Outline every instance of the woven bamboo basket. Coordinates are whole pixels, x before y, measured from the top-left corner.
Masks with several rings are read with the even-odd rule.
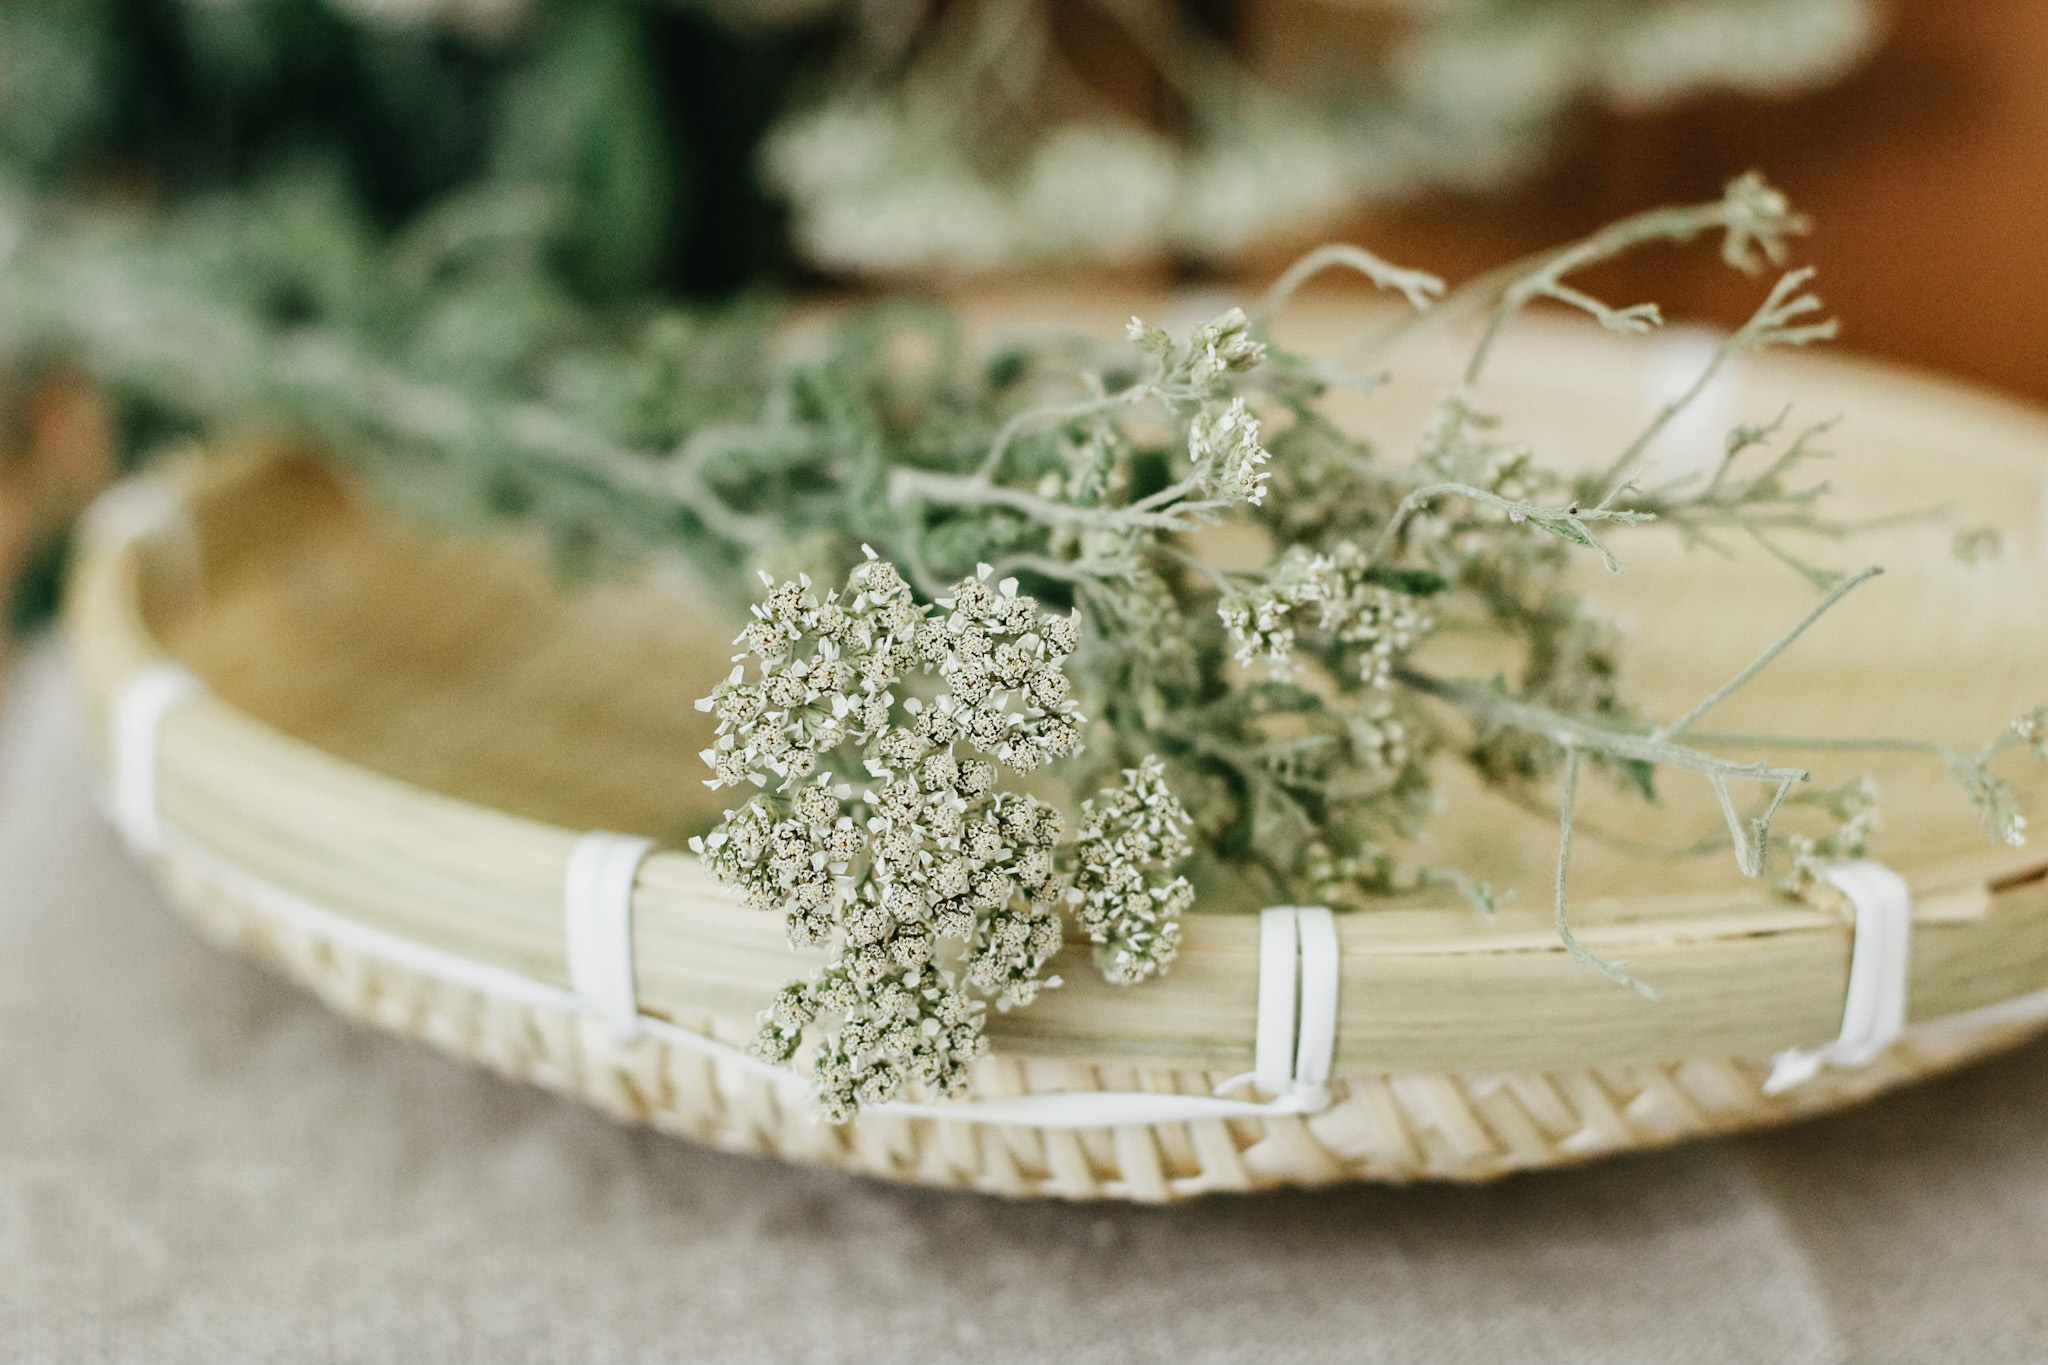
[[[69,620],[74,657],[102,733],[123,684],[170,660],[204,683],[153,730],[146,794],[161,834],[150,863],[169,895],[208,936],[269,962],[346,1015],[426,1041],[482,1066],[695,1141],[896,1179],[1010,1194],[1164,1201],[1204,1192],[1349,1181],[1476,1180],[1781,1122],[1837,1108],[2013,1045],[2041,1026],[2025,999],[2048,985],[2048,863],[1987,842],[1937,766],[1911,756],[1799,755],[1821,777],[1873,771],[1884,785],[1887,827],[1878,851],[1914,890],[1907,1030],[1875,1061],[1765,1094],[1774,1053],[1831,1040],[1842,1023],[1853,919],[1836,893],[1791,902],[1736,874],[1727,856],[1649,861],[1584,842],[1572,879],[1582,938],[1657,988],[1650,1001],[1572,963],[1547,923],[1554,824],[1457,786],[1431,853],[1525,890],[1492,921],[1440,900],[1339,917],[1334,1077],[1315,1112],[1208,1115],[1102,1125],[1032,1121],[1030,1107],[872,1112],[841,1128],[816,1122],[802,1092],[736,1060],[762,1002],[811,963],[784,943],[778,917],[744,909],[679,846],[708,822],[695,699],[727,666],[729,632],[661,576],[565,596],[519,544],[428,538],[385,519],[312,464],[253,450],[178,466],[96,518],[75,572]],[[1903,522],[1853,551],[1889,568],[1726,707],[1729,728],[1924,736],[1971,746],[2048,695],[2048,594],[2039,524],[2048,419],[2006,402],[1865,363],[1802,356],[1748,368],[1742,404],[1770,408],[1782,393],[1852,416],[1838,442],[1845,514],[1945,504],[2006,534],[2003,559],[1971,568],[1948,552],[1952,528]],[[969,1105],[1048,1093],[1206,1096],[1253,1061],[1261,926],[1258,915],[1197,914],[1170,975],[1132,990],[1107,987],[1080,963],[1033,1008],[996,1017]],[[1713,687],[1811,604],[1811,591],[1777,566],[1692,558],[1644,539],[1608,592],[1638,621],[1631,667],[1673,712]],[[580,832],[618,830],[661,841],[630,887],[630,976],[650,1031],[624,1041],[573,1001],[561,916],[563,869]],[[1637,418],[1641,356],[1543,328],[1503,369],[1504,402],[1537,434],[1598,442]],[[1596,803],[1586,816],[1627,834],[1713,827],[1711,798],[1674,789],[1657,810]]]

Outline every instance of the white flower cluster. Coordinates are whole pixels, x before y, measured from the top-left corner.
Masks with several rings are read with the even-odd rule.
[[[2012,847],[2024,847],[2027,841],[2027,820],[2014,804],[2014,794],[2009,783],[1982,773],[1973,782],[1968,792],[1988,835]]]
[[[1118,984],[1133,984],[1164,970],[1177,954],[1181,936],[1180,918],[1192,907],[1193,891],[1185,876],[1160,882],[1158,877],[1188,857],[1190,819],[1164,783],[1163,765],[1155,757],[1124,773],[1124,785],[1112,793],[1083,803],[1075,850],[1076,864],[1070,896],[1080,925],[1095,945],[1095,961],[1107,979]]]
[[[756,1051],[777,1062],[793,1057],[807,1027],[824,1016],[837,1020],[818,1051],[814,1074],[822,1112],[836,1122],[915,1083],[937,1096],[958,1093],[984,1044],[982,1003],[966,993],[969,984],[1004,1007],[1032,1000],[1062,939],[1055,857],[1064,823],[1053,806],[996,788],[999,766],[1021,773],[1078,751],[1081,728],[1061,665],[1079,642],[1076,619],[1042,615],[1011,579],[991,587],[986,566],[934,609],[918,604],[894,567],[870,554],[842,592],[812,595],[808,579],[773,587],[742,639],[759,666],[759,680],[748,682],[744,663],[700,705],[718,716],[718,740],[706,753],[714,788],[750,781],[762,790],[694,846],[715,874],[758,908],[783,911],[793,945],[833,945],[836,956],[812,981],[787,986],[763,1018]],[[937,674],[947,687],[928,703],[893,690],[912,673]],[[940,939],[961,943],[965,982],[938,964]],[[858,788],[831,769],[862,770]]]
[[[1233,398],[1226,410],[1198,413],[1189,428],[1189,454],[1196,470],[1205,474],[1218,495],[1228,500],[1258,505],[1264,501],[1269,473],[1260,468],[1271,458],[1260,442],[1260,423],[1247,409],[1242,398]]]
[[[1421,599],[1373,583],[1366,554],[1348,541],[1322,554],[1292,552],[1258,593],[1227,596],[1218,606],[1219,616],[1236,643],[1236,658],[1245,665],[1262,658],[1273,677],[1290,677],[1298,632],[1312,631],[1344,652],[1347,667],[1355,667],[1361,682],[1380,691],[1390,687],[1393,668],[1435,625]],[[1312,624],[1302,616],[1309,607],[1318,609]]]
[[[1792,860],[1789,872],[1778,882],[1781,890],[1800,895],[1817,883],[1823,870],[1834,861],[1866,857],[1873,836],[1882,826],[1878,784],[1867,776],[1839,786],[1793,796],[1787,804],[1820,806],[1837,822],[1835,828],[1818,838],[1795,832],[1786,839]]]
[[[1039,618],[1035,599],[1017,594],[1015,579],[991,588],[988,567],[960,584],[940,615],[918,604],[894,567],[872,553],[849,579],[846,601],[835,591],[818,601],[807,577],[772,587],[740,641],[748,649],[729,679],[698,705],[718,714],[718,740],[703,756],[714,767],[713,789],[745,781],[766,787],[772,774],[784,790],[815,772],[822,757],[847,745],[863,750],[864,767],[875,776],[964,739],[1008,766],[1024,772],[1077,751],[1079,732],[1061,665],[1078,643],[1079,624],[1073,618]],[[951,688],[928,707],[912,697],[902,707],[911,724],[898,727],[894,685],[912,671],[943,675]],[[743,660],[750,655],[759,661],[760,681],[747,684]]]
[[[1382,694],[1346,719],[1345,730],[1351,756],[1359,768],[1365,772],[1394,773],[1405,767],[1412,756],[1407,725],[1401,720],[1391,699]]]
[[[2013,719],[2005,736],[1996,737],[1969,760],[1951,760],[1951,774],[1959,781],[1980,818],[1986,835],[2014,847],[2026,846],[2028,821],[2016,806],[2017,794],[2012,783],[1989,772],[1989,761],[2011,743],[2024,743],[2037,758],[2048,761],[2048,707],[2041,707]]]
[[[1205,397],[1225,375],[1247,372],[1264,361],[1267,347],[1251,335],[1249,319],[1242,309],[1233,307],[1213,320],[1194,329],[1185,345],[1174,342],[1166,332],[1133,316],[1127,325],[1127,335],[1140,349],[1158,357],[1161,368],[1159,387]]]
[[[1980,818],[1987,837],[2000,840],[2013,847],[2023,847],[2027,841],[2028,822],[2017,806],[2018,793],[2011,782],[1990,772],[1991,759],[2013,744],[2025,744],[2036,758],[2048,761],[2048,707],[2039,707],[2014,719],[2004,732],[1967,759],[1959,755],[1949,759],[1951,775],[1961,785]]]
[[[2011,723],[2011,730],[2015,737],[2027,743],[2036,758],[2048,762],[2048,707],[2041,707],[2014,719]]]

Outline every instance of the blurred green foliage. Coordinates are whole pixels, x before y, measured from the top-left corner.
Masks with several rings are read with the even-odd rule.
[[[752,176],[753,151],[796,64],[819,35],[800,29],[734,29],[690,8],[622,0],[552,0],[505,33],[469,32],[444,24],[362,24],[327,0],[10,0],[0,7],[0,174],[38,191],[166,204],[291,176],[316,176],[334,188],[368,234],[398,229],[458,191],[510,186],[549,199],[555,213],[541,263],[585,300],[604,301],[642,290],[720,296],[789,264],[778,220]]]
[[[64,257],[79,268],[137,269],[136,288],[171,290],[184,312],[159,322],[183,343],[230,318],[250,337],[316,333],[395,373],[456,390],[481,413],[580,384],[586,405],[629,381],[570,355],[637,349],[652,316],[668,315],[665,335],[693,333],[677,306],[715,304],[791,272],[781,215],[756,186],[755,150],[791,76],[826,34],[818,26],[736,27],[699,8],[633,0],[545,0],[501,26],[362,18],[341,0],[7,0],[0,4],[0,270],[49,274],[37,251],[53,237],[95,244]],[[123,467],[168,436],[204,426],[271,424],[334,443],[372,435],[338,418],[330,395],[296,403],[217,347],[189,383],[153,384],[94,348],[90,292],[64,286],[12,297],[0,321],[0,365],[19,371],[78,364],[106,383],[117,414]],[[48,614],[49,556],[7,609],[17,625]],[[674,423],[626,421],[616,434],[634,445],[674,438]],[[503,500],[524,499],[516,469],[497,482]],[[454,452],[487,460],[482,436]],[[750,339],[717,354],[753,358]],[[434,504],[446,486],[407,499]]]

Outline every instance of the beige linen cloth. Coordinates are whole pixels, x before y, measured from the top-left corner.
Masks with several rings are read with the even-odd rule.
[[[492,1362],[1325,1362],[1773,1362],[2048,1361],[2048,1048],[2038,1047],[1861,1110],[1793,1130],[1473,1188],[1369,1189],[1218,1198],[1167,1209],[1024,1203],[882,1184],[701,1149],[637,1130],[339,1020],[294,988],[191,937],[119,849],[93,807],[77,703],[56,650],[42,646],[15,668],[0,725],[0,1360],[42,1362]]]

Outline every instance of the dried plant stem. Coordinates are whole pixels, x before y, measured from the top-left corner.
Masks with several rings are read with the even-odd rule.
[[[1882,737],[1866,738],[1693,731],[1690,736],[1698,743],[1735,748],[1769,748],[1842,752],[1900,752],[1924,754],[1952,764],[1984,761],[2016,743],[2017,739],[2008,732],[2003,732],[1974,756],[1953,746],[1935,741]]]
[[[1520,500],[1510,499],[1466,483],[1446,482],[1426,485],[1407,494],[1389,518],[1368,560],[1374,566],[1389,562],[1398,548],[1400,535],[1412,515],[1437,498],[1460,497],[1504,511],[1512,521],[1527,522],[1593,549],[1610,573],[1622,573],[1622,564],[1588,528],[1588,522],[1604,522],[1620,525],[1632,525],[1655,520],[1655,513],[1598,506],[1582,507],[1575,502],[1561,507],[1546,507]]]
[[[1574,812],[1581,755],[1578,747],[1566,745],[1563,761],[1559,810],[1559,840],[1554,881],[1554,926],[1560,941],[1573,959],[1650,998],[1656,997],[1653,989],[1627,973],[1624,962],[1606,959],[1586,948],[1579,940],[1571,925],[1568,912],[1568,880],[1573,834]]]
[[[1279,277],[1249,314],[1255,324],[1269,324],[1307,281],[1328,268],[1347,268],[1364,276],[1380,288],[1398,290],[1418,312],[1426,312],[1446,288],[1443,280],[1429,273],[1395,266],[1359,247],[1341,243],[1319,246],[1300,257]]]
[[[1691,725],[1757,675],[1852,590],[1883,572],[1880,566],[1871,566],[1842,582],[1793,627],[1726,683],[1701,701],[1681,717],[1650,732],[1653,739],[1667,739],[1687,731]]]
[[[978,479],[992,482],[1000,473],[1003,460],[1014,440],[1026,430],[1039,425],[1053,425],[1110,412],[1122,407],[1134,406],[1156,396],[1156,390],[1151,384],[1141,383],[1090,399],[1067,404],[1052,404],[1021,410],[1007,420],[994,439],[978,472]]]
[[[1802,324],[1796,320],[1818,311],[1821,305],[1815,296],[1800,292],[1816,273],[1811,267],[1787,273],[1778,280],[1768,296],[1747,321],[1721,343],[1684,392],[1661,406],[1653,419],[1619,455],[1604,475],[1610,481],[1635,465],[1643,453],[1676,416],[1696,400],[1732,357],[1762,345],[1802,345],[1815,340],[1831,339],[1837,334],[1838,324],[1832,319]],[[1715,486],[1721,481],[1717,471]]]
[[[1204,512],[1221,509],[1227,504],[1205,499],[1182,501],[1198,488],[1195,480],[1184,480],[1125,507],[1078,506],[1001,485],[981,475],[962,476],[907,469],[892,470],[888,485],[891,504],[902,508],[914,502],[961,507],[1001,507],[1021,513],[1048,527],[1077,527],[1108,531],[1186,531],[1199,524]]]
[[[1731,193],[1713,202],[1650,210],[1613,223],[1579,241],[1537,258],[1536,267],[1521,274],[1505,287],[1468,362],[1462,381],[1467,389],[1476,387],[1501,332],[1509,321],[1536,299],[1546,297],[1587,312],[1612,330],[1644,331],[1662,321],[1654,304],[1644,304],[1615,309],[1563,283],[1568,276],[1652,242],[1686,242],[1717,228],[1731,234],[1723,255],[1732,263],[1752,268],[1755,245],[1773,260],[1780,254],[1782,233],[1805,231],[1804,221],[1780,215],[1769,234],[1750,233],[1757,206],[1742,193]],[[1475,282],[1485,289],[1500,288],[1497,278]]]
[[[1803,769],[1773,767],[1762,763],[1739,763],[1684,745],[1566,715],[1471,684],[1446,681],[1406,668],[1395,669],[1394,680],[1419,692],[1444,700],[1484,723],[1512,728],[1547,739],[1566,750],[1683,769],[1717,782],[1742,780],[1771,783],[1806,780],[1809,774]]]

